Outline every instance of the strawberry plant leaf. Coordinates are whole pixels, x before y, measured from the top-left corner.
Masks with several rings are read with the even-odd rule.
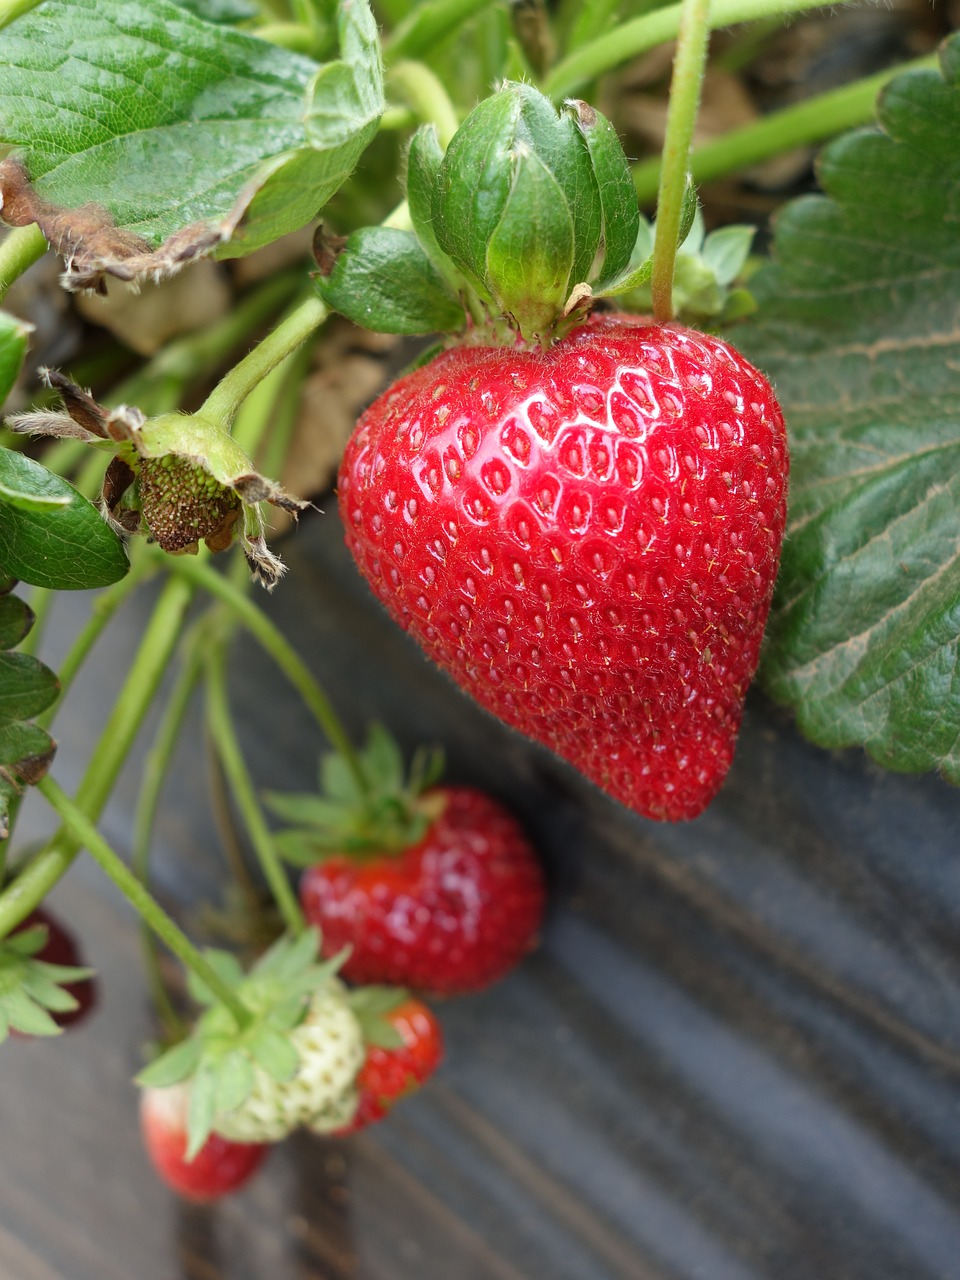
[[[192,1160],[204,1144],[212,1131],[216,1110],[217,1074],[216,1066],[209,1061],[202,1060],[192,1078],[190,1092],[187,1127],[188,1132],[187,1161]]]
[[[8,594],[0,596],[0,650],[12,649],[23,640],[29,632],[34,622],[34,614],[27,604],[18,597]]]
[[[25,358],[31,326],[11,315],[0,311],[0,405],[4,401],[14,385]]]
[[[736,345],[773,380],[789,426],[792,454],[789,523],[761,675],[773,697],[795,708],[802,731],[823,747],[862,745],[875,760],[892,769],[911,772],[939,768],[950,781],[960,785],[960,548],[956,531],[960,492],[960,328],[957,323],[960,262],[960,36],[942,47],[941,70],[908,72],[890,82],[879,99],[878,125],[846,135],[825,150],[818,166],[825,195],[802,198],[782,211],[776,227],[775,260],[750,280],[761,307],[757,318],[736,331]]]
[[[2,448],[0,452],[0,572],[40,587],[56,590],[89,589],[108,585],[123,577],[129,566],[123,544],[115,532],[105,523],[93,505],[70,484],[40,464],[18,452]]]
[[[258,1065],[274,1079],[282,1083],[289,1081],[296,1075],[300,1062],[296,1048],[287,1037],[266,1026],[260,1026],[256,1035],[249,1040],[249,1051]]]
[[[49,707],[56,698],[59,691],[59,682],[53,672],[36,658],[26,654],[2,652],[0,656],[0,728],[12,721],[26,720]]]
[[[376,27],[367,0],[352,0],[339,6],[341,60],[322,65],[222,23],[209,22],[170,0],[135,6],[124,0],[47,0],[0,31],[0,58],[5,68],[0,94],[0,141],[18,150],[0,169],[5,218],[18,226],[34,220],[67,257],[69,277],[78,288],[94,282],[106,271],[127,279],[174,270],[198,254],[218,248],[221,257],[242,255],[310,221],[346,178],[376,129],[384,103]]]
[[[8,837],[10,806],[25,786],[36,783],[47,771],[55,753],[55,745],[48,732],[28,719],[49,707],[59,694],[59,681],[51,670],[34,657],[8,651],[28,634],[33,622],[33,613],[23,601],[8,594],[0,594],[0,840]],[[17,941],[7,945],[26,958],[40,948],[46,940],[46,929],[23,930]],[[57,981],[56,975],[48,972],[47,976]]]
[[[202,1047],[200,1040],[192,1036],[175,1045],[148,1064],[135,1078],[140,1086],[162,1088],[171,1086],[187,1079],[194,1073],[200,1060]]]
[[[243,1050],[235,1049],[227,1053],[219,1064],[216,1076],[216,1088],[215,1109],[218,1114],[239,1107],[249,1096],[254,1086],[255,1078],[254,1068],[247,1054]]]

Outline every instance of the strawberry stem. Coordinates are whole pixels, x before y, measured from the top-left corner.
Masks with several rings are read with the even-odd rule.
[[[420,61],[402,60],[391,66],[388,73],[388,84],[410,109],[419,123],[434,123],[441,148],[445,150],[459,126],[457,113],[443,84],[432,70]]]
[[[540,88],[556,101],[578,90],[601,75],[678,36],[683,5],[677,3],[618,25],[615,29],[581,46],[555,66]],[[714,0],[710,18],[710,28],[714,29],[773,16],[782,16],[823,7],[822,0]]]
[[[143,920],[184,964],[208,987],[231,1013],[240,1028],[244,1029],[252,1023],[253,1015],[156,901],[133,872],[128,868],[81,810],[48,775],[36,787],[56,812],[79,847],[85,847],[104,872],[133,906]]]
[[[307,927],[299,904],[278,858],[271,835],[255,795],[254,787],[239,747],[229,707],[227,692],[223,644],[210,653],[206,666],[207,722],[211,737],[268,884],[287,927],[296,937]]]
[[[174,573],[222,601],[270,655],[301,695],[330,744],[343,756],[358,786],[365,795],[368,790],[368,784],[355,750],[332,705],[322,688],[284,636],[262,611],[247,598],[243,591],[199,558],[178,557],[171,567]]]
[[[48,248],[48,243],[36,223],[10,231],[0,245],[0,301],[2,301],[9,289],[24,272],[44,255]],[[4,6],[0,2],[0,28],[4,25]]]
[[[673,319],[673,280],[688,172],[689,156],[705,68],[709,38],[709,20],[710,0],[682,0],[680,25],[671,83],[658,198],[651,281],[654,318],[663,323]]]
[[[328,310],[318,297],[311,296],[304,301],[269,334],[243,359],[228,372],[212,391],[196,415],[229,429],[242,403],[276,365],[297,349],[327,318]]]
[[[696,183],[707,182],[761,162],[795,148],[819,143],[847,130],[872,122],[875,118],[877,93],[895,76],[910,71],[935,68],[938,63],[937,55],[930,55],[885,70],[851,84],[767,115],[741,128],[732,130],[692,151],[689,170]],[[656,197],[662,165],[658,156],[637,165],[634,169],[634,179],[640,204],[648,204]]]
[[[184,613],[193,596],[194,588],[190,582],[178,576],[168,580],[159,598],[144,633],[141,643],[89,762],[78,790],[78,810],[90,821],[97,820],[128,757],[132,744],[152,702],[179,638]],[[37,906],[70,866],[82,846],[67,830],[61,828],[0,893],[0,937],[5,936]]]

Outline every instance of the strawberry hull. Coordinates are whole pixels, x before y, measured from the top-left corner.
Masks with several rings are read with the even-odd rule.
[[[695,818],[715,795],[731,765],[747,687],[757,667],[785,523],[787,451],[782,415],[767,381],[726,342],[685,328],[610,315],[593,317],[546,352],[486,347],[452,348],[394,385],[366,411],[346,451],[339,478],[339,499],[349,548],[378,597],[435,661],[486,709],[563,757],[622,804],[652,819]]]

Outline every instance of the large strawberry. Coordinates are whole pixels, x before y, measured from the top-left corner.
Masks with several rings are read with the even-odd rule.
[[[347,542],[361,570],[387,608],[464,690],[504,721],[554,750],[624,804],[653,819],[692,819],[711,801],[731,764],[748,684],[756,671],[785,522],[787,447],[782,417],[769,383],[726,342],[690,329],[619,314],[586,313],[595,298],[637,290],[650,267],[631,258],[640,226],[628,171],[611,126],[584,104],[567,104],[561,114],[528,86],[510,85],[468,116],[444,157],[429,133],[417,134],[410,153],[408,198],[416,235],[400,246],[401,232],[356,233],[319,286],[330,303],[365,323],[407,330],[451,323],[442,310],[465,302],[458,343],[399,381],[366,411],[346,452],[338,479]],[[425,285],[391,308],[375,294],[391,283],[390,259],[417,262]],[[373,261],[381,269],[363,298],[370,320],[348,299]]]
[[[273,795],[270,804],[280,815],[297,824],[277,836],[280,848],[290,860],[306,865],[299,892],[306,916],[321,932],[324,955],[349,949],[340,972],[354,983],[388,983],[443,995],[478,990],[505,975],[534,945],[542,922],[545,894],[544,879],[535,851],[517,821],[493,798],[471,787],[429,786],[434,771],[414,767],[406,780],[400,751],[381,727],[374,726],[367,749],[356,760],[364,786],[350,776],[340,756],[326,756],[321,767],[321,795]]]

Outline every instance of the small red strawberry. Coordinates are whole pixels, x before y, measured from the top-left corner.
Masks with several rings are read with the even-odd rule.
[[[37,907],[0,946],[0,1036],[1,1040],[7,1031],[17,1038],[52,1035],[81,1021],[91,1013],[97,1002],[97,986],[91,971],[83,966],[80,950],[71,932],[47,908]]]
[[[162,1179],[181,1196],[199,1202],[210,1201],[237,1190],[249,1180],[262,1164],[270,1148],[268,1144],[237,1143],[212,1132],[193,1159],[187,1160],[187,1116],[189,1104],[189,1088],[179,1084],[163,1089],[149,1088],[142,1090],[140,1102],[141,1131],[149,1158]]]
[[[445,995],[476,990],[491,984],[510,970],[535,943],[544,910],[544,882],[536,856],[520,826],[495,800],[479,791],[464,787],[444,787],[428,792],[424,798],[439,810],[420,841],[402,851],[353,859],[336,855],[304,872],[299,890],[307,918],[322,930],[324,954],[334,954],[346,945],[352,949],[340,972],[355,983],[387,983]]]
[[[655,819],[693,819],[714,796],[731,765],[747,687],[756,669],[778,564],[786,510],[787,444],[782,415],[767,380],[724,340],[680,326],[621,314],[585,314],[596,298],[636,293],[651,274],[628,167],[611,125],[585,103],[566,103],[560,112],[530,86],[509,84],[471,112],[444,155],[427,129],[414,136],[408,164],[408,201],[415,232],[356,232],[318,285],[327,302],[364,323],[412,333],[443,325],[450,305],[461,306],[457,343],[396,383],[365,412],[343,458],[338,488],[347,544],[369,584],[403,628],[483,707],[564,758],[626,806]],[[372,264],[407,291],[383,303],[363,295],[371,318],[350,301]],[[421,286],[398,265],[416,262]]]
[[[353,1133],[384,1118],[402,1098],[418,1090],[440,1065],[443,1057],[443,1043],[441,1027],[436,1017],[426,1005],[414,998],[409,998],[382,1015],[403,1041],[397,1047],[385,1047],[374,1044],[369,1045],[364,1063],[358,1075],[359,1103],[352,1123],[338,1133],[343,1134]]]

